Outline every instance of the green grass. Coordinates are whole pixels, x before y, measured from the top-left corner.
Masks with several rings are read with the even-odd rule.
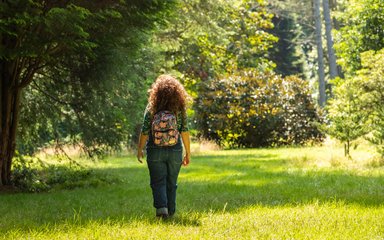
[[[384,239],[384,167],[370,164],[371,153],[365,149],[353,151],[353,160],[343,159],[341,148],[326,147],[207,151],[200,152],[196,150],[190,166],[182,169],[179,179],[177,215],[172,219],[165,221],[159,221],[154,217],[148,172],[145,165],[139,165],[133,156],[112,157],[93,166],[96,171],[109,174],[122,180],[108,186],[100,186],[96,188],[80,188],[72,190],[56,190],[47,193],[31,194],[20,193],[0,195],[0,239]]]

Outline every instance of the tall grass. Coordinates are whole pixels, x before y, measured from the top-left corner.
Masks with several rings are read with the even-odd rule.
[[[0,233],[2,239],[384,239],[384,168],[379,165],[370,165],[371,154],[365,149],[353,151],[353,160],[344,159],[342,149],[327,146],[321,147],[238,150],[199,151],[193,156],[191,165],[182,169],[179,180],[177,215],[172,219],[160,221],[154,217],[148,172],[145,165],[138,164],[134,157],[130,155],[110,158],[93,166],[95,172],[107,173],[121,180],[106,186],[65,190],[55,190],[47,193],[33,194],[18,193],[0,195]]]

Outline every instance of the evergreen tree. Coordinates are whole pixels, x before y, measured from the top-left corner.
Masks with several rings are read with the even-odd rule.
[[[275,71],[283,76],[296,75],[304,77],[304,57],[303,50],[300,45],[300,41],[299,38],[303,31],[299,24],[295,15],[283,10],[275,11],[275,13],[272,22],[274,24],[274,28],[270,31],[274,36],[278,37],[278,41],[270,50],[269,59],[276,64]]]
[[[0,66],[0,162],[0,185],[10,185],[12,160],[16,146],[16,138],[21,108],[32,94],[26,92],[23,98],[23,91],[32,89],[28,87],[34,82],[35,90],[47,95],[61,103],[66,103],[67,107],[62,108],[60,115],[54,116],[63,118],[75,115],[78,122],[77,126],[81,126],[84,131],[89,124],[103,128],[97,124],[108,121],[109,114],[104,114],[101,105],[97,106],[89,99],[103,98],[104,103],[112,104],[107,99],[111,97],[101,93],[105,90],[102,86],[113,85],[116,76],[104,75],[100,72],[103,62],[110,62],[112,52],[129,46],[130,51],[125,52],[133,57],[140,43],[135,39],[140,39],[144,29],[150,29],[154,23],[173,2],[169,1],[159,2],[133,0],[129,1],[38,1],[16,0],[12,1],[0,1]],[[88,146],[97,146],[107,141],[100,141],[100,136],[78,132],[78,137],[85,137],[83,142]],[[91,108],[93,118],[88,118],[86,112]],[[106,144],[116,144],[113,140]],[[102,121],[94,122],[95,118]],[[103,105],[104,108],[112,105]],[[115,92],[110,94],[120,94]],[[44,109],[49,112],[49,108]]]

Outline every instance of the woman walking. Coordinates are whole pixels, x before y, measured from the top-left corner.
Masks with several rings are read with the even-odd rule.
[[[139,162],[142,162],[144,145],[146,147],[147,157],[147,161],[150,177],[150,183],[157,217],[165,218],[173,215],[176,210],[176,198],[177,180],[181,165],[187,166],[190,161],[190,139],[187,124],[186,108],[188,95],[180,82],[170,75],[161,75],[156,80],[149,91],[148,105],[145,111],[143,123],[139,140],[137,158]],[[182,150],[182,141],[185,149],[185,154],[183,159]]]

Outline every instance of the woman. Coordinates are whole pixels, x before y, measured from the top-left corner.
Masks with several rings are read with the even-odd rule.
[[[188,96],[184,88],[179,81],[169,75],[161,75],[156,80],[149,91],[148,105],[145,112],[143,124],[139,140],[137,158],[140,163],[142,163],[143,153],[143,149],[146,144],[147,157],[147,161],[150,177],[150,183],[157,217],[165,218],[174,215],[176,208],[176,198],[177,180],[181,165],[187,166],[190,162],[190,138],[187,123],[186,108]],[[172,120],[176,129],[165,128],[157,132],[158,128],[168,126],[172,126]],[[185,155],[182,159],[182,144],[182,140],[185,150]],[[165,135],[171,135],[172,140],[168,141],[170,139],[163,137]],[[158,135],[164,138],[159,140]]]

